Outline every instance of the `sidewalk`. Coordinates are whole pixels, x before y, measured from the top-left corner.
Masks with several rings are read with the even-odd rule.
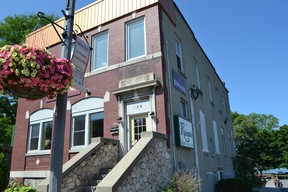
[[[273,181],[271,180],[270,180],[266,183],[265,188],[258,188],[253,189],[253,191],[258,192],[288,192],[288,180],[281,180],[283,184],[283,188],[276,188]]]

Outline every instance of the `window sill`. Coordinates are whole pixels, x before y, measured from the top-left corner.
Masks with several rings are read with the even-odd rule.
[[[72,147],[69,151],[69,153],[79,153],[82,149],[86,147],[87,146],[83,146],[79,147],[75,148],[77,147],[73,148]]]
[[[187,79],[187,77],[183,71],[178,68],[177,69],[177,70],[181,76],[185,79]]]
[[[46,150],[44,151],[36,151],[28,152],[24,155],[27,156],[37,156],[46,155],[50,155],[50,150]]]

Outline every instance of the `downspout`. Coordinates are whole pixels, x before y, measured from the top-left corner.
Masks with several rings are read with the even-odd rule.
[[[190,105],[192,118],[192,122],[194,143],[195,160],[197,176],[199,188],[199,191],[201,192],[201,185],[200,174],[199,161],[197,139],[196,132],[197,134],[196,129],[195,118],[194,109],[194,105],[192,96],[190,94]]]
[[[172,94],[172,86],[173,82],[171,80],[171,72],[169,60],[168,42],[166,39],[165,46],[166,62],[167,66],[168,88],[169,108],[169,112],[170,128],[170,137],[171,149],[173,160],[173,169],[174,171],[177,170],[177,154],[175,142],[175,137],[173,112],[172,109],[173,109],[172,100],[171,98],[173,97]]]

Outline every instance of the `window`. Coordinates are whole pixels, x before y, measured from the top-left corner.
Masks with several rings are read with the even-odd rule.
[[[217,88],[216,89],[216,96],[218,108],[219,112],[221,112],[221,106],[220,101],[219,92]]]
[[[72,145],[73,147],[80,146],[88,145],[90,142],[91,138],[96,137],[103,137],[103,125],[104,113],[102,112],[89,114],[89,112],[83,115],[74,116],[73,119],[73,125],[72,123],[73,128]]]
[[[104,113],[103,111],[104,107],[104,103],[103,99],[99,98],[88,98],[90,99],[85,99],[78,102],[72,106],[72,110],[71,143],[71,148],[81,148],[81,147],[89,145],[91,142],[91,138],[98,137],[103,137],[104,119]]]
[[[92,71],[95,70],[102,68],[108,65],[108,33],[107,31],[96,35],[92,38],[93,45],[92,58],[92,65],[91,69]]]
[[[207,152],[209,152],[208,149],[207,135],[206,130],[206,126],[205,117],[204,113],[200,110],[199,112],[200,120],[201,131],[202,143],[202,151]]]
[[[200,83],[199,68],[198,63],[195,63],[195,78],[196,86],[200,89],[201,88]]]
[[[226,141],[224,133],[224,129],[222,128],[221,127],[221,132],[222,142],[224,154],[227,155],[227,150]]]
[[[222,103],[225,116],[227,117],[227,111],[225,98],[223,95],[222,99]]]
[[[181,100],[180,104],[181,116],[185,118],[187,118],[188,117],[187,112],[187,103],[188,102]]]
[[[30,125],[30,137],[29,142],[30,140],[29,149],[27,150],[31,151],[36,150],[40,151],[43,150],[50,150],[51,148],[52,129],[52,121],[48,121],[50,122],[43,122],[35,124]]]
[[[215,150],[216,154],[220,154],[219,141],[218,135],[218,131],[216,121],[213,121],[213,126],[214,134],[215,146]]]
[[[27,153],[34,152],[39,152],[49,150],[51,149],[52,137],[52,127],[53,125],[52,120],[53,114],[53,110],[49,109],[43,109],[33,113],[30,117],[30,123],[28,141]]]
[[[127,60],[128,60],[142,56],[143,56],[146,54],[145,47],[145,34],[144,23],[144,19],[142,18],[143,19],[138,19],[128,23],[126,27],[127,32],[126,37],[126,54]]]
[[[183,67],[182,50],[180,42],[177,40],[175,40],[176,54],[177,63],[177,67],[180,71],[184,71]]]
[[[211,81],[209,77],[208,78],[208,86],[209,92],[210,102],[213,103],[213,96],[212,92]]]

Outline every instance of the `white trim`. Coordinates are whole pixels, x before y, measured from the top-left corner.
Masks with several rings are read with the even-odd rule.
[[[209,152],[208,148],[207,133],[206,126],[205,115],[200,109],[199,113],[200,119],[201,132],[202,140],[202,151],[205,152]]]
[[[145,17],[142,17],[135,19],[131,21],[127,22],[125,27],[126,29],[126,51],[125,49],[126,55],[126,61],[128,61],[143,57],[147,55],[146,38],[146,28]],[[143,36],[144,40],[144,54],[136,57],[131,58],[130,59],[128,55],[129,49],[129,44],[128,46],[129,38],[128,39],[129,35],[128,25],[131,24],[136,23],[141,21],[143,21],[143,30],[144,38]]]
[[[31,171],[10,171],[10,178],[45,178],[49,176],[50,175],[50,171],[48,170],[44,170],[38,171],[35,170]]]
[[[149,60],[154,58],[155,59],[161,57],[162,57],[162,52],[157,52],[152,54],[151,54],[137,58],[135,58],[135,59],[123,62],[111,65],[107,67],[103,68],[93,71],[91,71],[87,73],[85,73],[85,77],[87,77],[99,74],[104,72],[108,72],[109,71],[114,70],[131,65],[137,64],[144,61]]]
[[[91,57],[91,69],[88,71],[93,71],[103,69],[101,68],[106,68],[109,64],[109,35],[108,30],[102,32],[95,34],[97,35],[93,35],[92,39],[93,49]],[[94,46],[95,41],[97,40],[94,40],[98,37],[105,36],[103,35],[107,35],[107,64],[105,66],[97,68],[94,69],[95,56],[94,58],[95,53],[94,53],[96,50]]]

